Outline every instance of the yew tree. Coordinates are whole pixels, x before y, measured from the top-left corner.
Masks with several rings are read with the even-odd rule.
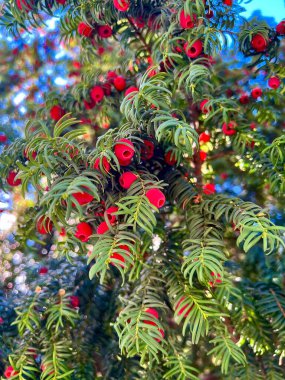
[[[2,7],[1,26],[7,33],[21,37],[24,32],[46,27],[46,21],[52,17],[60,19],[60,37],[66,46],[78,47],[78,54],[70,72],[75,81],[62,91],[49,90],[45,95],[45,103],[32,114],[21,137],[7,145],[0,157],[1,187],[6,191],[20,188],[23,195],[32,193],[37,201],[21,217],[15,238],[29,256],[30,241],[52,247],[52,254],[36,275],[30,267],[30,292],[11,305],[17,304],[16,313],[6,318],[14,327],[2,378],[51,380],[60,379],[154,379],[206,380],[223,379],[284,379],[285,332],[284,223],[285,157],[284,110],[284,50],[285,20],[272,28],[263,20],[248,21],[242,17],[242,0],[10,0]]]

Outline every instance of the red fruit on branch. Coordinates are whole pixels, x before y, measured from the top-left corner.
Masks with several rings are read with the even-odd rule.
[[[165,196],[161,190],[156,188],[152,188],[154,189],[151,189],[146,192],[146,196],[151,204],[158,208],[162,208],[166,201],[166,200]]]
[[[66,113],[64,109],[60,106],[58,105],[53,106],[50,110],[50,115],[51,119],[55,120],[56,121],[60,120],[65,114]]]
[[[91,89],[90,94],[91,98],[97,103],[101,101],[104,97],[104,91],[102,87],[97,85]]]
[[[208,99],[204,99],[200,104],[200,110],[201,110],[203,114],[205,114],[209,113],[209,112],[211,108],[206,107],[206,103],[207,104],[209,100]]]
[[[118,76],[116,72],[114,71],[109,71],[107,74],[107,80],[111,83],[113,83],[114,79]]]
[[[95,169],[99,171],[101,171],[100,164],[101,162],[101,165],[103,168],[105,172],[109,173],[111,167],[109,162],[107,158],[105,157],[103,157],[102,160],[99,158],[96,159],[94,163],[94,169]]]
[[[120,164],[128,161],[131,160],[135,153],[134,145],[133,144],[129,139],[123,138],[121,139],[120,139],[115,143],[114,152],[120,163]]]
[[[164,156],[164,160],[168,165],[172,166],[176,165],[177,161],[177,160],[173,151],[171,151],[171,150],[167,152]]]
[[[222,128],[222,133],[223,131],[224,135],[226,135],[230,136],[236,134],[236,132],[237,132],[235,128],[236,128],[236,123],[232,121],[228,123],[223,123]]]
[[[141,158],[144,160],[148,160],[152,158],[154,154],[154,145],[152,141],[147,140],[143,140],[144,145],[141,148]]]
[[[185,296],[182,296],[179,300],[176,306],[175,305],[175,310],[178,311],[178,315],[180,316],[181,314],[184,318],[187,317],[189,315],[193,307],[193,306],[189,308],[190,305],[183,300],[185,300]]]
[[[147,313],[151,315],[153,320],[154,317],[154,319],[158,319],[159,318],[159,314],[157,310],[153,308],[148,308],[144,311]],[[152,325],[156,325],[156,323],[154,321],[150,320],[144,320],[142,321],[146,324]]]
[[[194,59],[192,58],[197,58],[202,52],[203,48],[203,44],[201,40],[198,40],[192,44],[189,44],[187,41],[184,45],[184,48],[185,52],[188,57]]]
[[[133,172],[125,172],[120,176],[119,181],[119,182],[122,188],[127,189],[129,189],[133,182],[136,181],[137,177]]]
[[[108,25],[102,25],[98,26],[98,35],[102,38],[107,38],[111,37],[113,32],[112,33],[112,28]]]
[[[67,0],[56,0],[56,1],[58,4],[65,5],[65,4]]]
[[[251,92],[252,97],[255,99],[257,99],[262,96],[262,89],[258,87],[254,88],[253,88]]]
[[[85,222],[80,222],[76,227],[75,233],[74,235],[75,237],[83,242],[87,242],[92,234],[93,232],[92,226],[89,224]]]
[[[228,6],[232,6],[233,4],[233,0],[223,0],[223,4]]]
[[[51,233],[52,227],[53,229],[53,224],[49,217],[45,217],[43,214],[37,221],[36,226],[36,230],[37,228],[38,233],[42,234],[46,234]]]
[[[211,183],[207,183],[209,184],[205,184],[203,187],[203,193],[207,195],[210,195],[215,193],[216,191],[215,184]]]
[[[270,78],[269,78],[268,82],[268,86],[273,89],[275,89],[279,88],[281,84],[281,80],[278,77],[274,76]]]
[[[70,306],[73,308],[78,308],[80,304],[80,301],[78,296],[73,295],[69,297],[70,301]]]
[[[122,12],[124,12],[128,11],[128,10],[130,6],[130,0],[113,0],[114,7],[118,10]]]
[[[125,78],[121,76],[117,76],[116,79],[115,77],[113,83],[115,88],[119,91],[121,91],[125,90],[126,86],[126,82]]]
[[[209,142],[211,138],[210,134],[206,132],[202,132],[199,136],[199,143],[202,144]]]
[[[94,108],[96,106],[96,102],[92,99],[90,101],[84,100],[83,101],[84,105],[86,110],[90,110]]]
[[[129,95],[131,93],[138,92],[139,90],[136,86],[133,86],[129,87],[127,90],[126,88],[125,95],[125,96]],[[133,95],[135,95],[134,93]]]
[[[144,27],[145,25],[145,23],[142,17],[138,17],[136,18],[131,18],[131,20],[136,27],[140,29]]]
[[[251,45],[253,49],[257,52],[263,52],[267,47],[268,43],[267,41],[262,34],[259,33],[254,35],[251,41]]]
[[[280,35],[284,35],[285,33],[285,20],[281,21],[276,27],[276,32]]]
[[[89,193],[85,192],[81,191],[83,192],[77,192],[72,194],[72,195],[80,205],[85,205],[93,201],[94,197]]]
[[[48,273],[48,268],[46,267],[42,267],[40,268],[38,273],[41,275],[44,275]]]
[[[211,276],[214,277],[214,281],[209,281],[209,283],[210,287],[214,287],[217,283],[222,283],[221,276],[219,272],[217,275],[213,272],[211,272]]]
[[[9,185],[13,187],[19,186],[22,182],[21,179],[15,179],[15,177],[16,177],[18,173],[14,171],[10,171],[7,176],[6,180],[8,184]]]
[[[104,234],[109,231],[109,227],[107,223],[104,221],[105,222],[101,222],[97,228],[96,233],[100,235],[103,234]]]
[[[114,224],[116,222],[117,218],[116,214],[115,216],[114,214],[120,209],[116,206],[112,206],[110,207],[106,210],[106,212],[107,216],[111,224]]]
[[[25,10],[27,12],[31,10],[32,10],[34,4],[34,0],[16,0],[16,4],[18,8],[18,9],[23,10]]]
[[[156,341],[159,342],[165,337],[165,333],[163,329],[159,328],[158,330],[159,334],[160,332],[161,338],[155,338]]]
[[[199,153],[200,160],[203,162],[207,159],[207,153],[204,151],[200,150]]]
[[[184,10],[182,10],[179,17],[179,20],[181,28],[185,29],[189,29],[194,28],[195,24],[195,23],[197,19],[196,15],[193,15],[193,16],[185,14]]]
[[[245,93],[244,93],[240,96],[239,101],[240,103],[244,105],[249,103],[250,99],[248,95]]]
[[[17,375],[18,373],[20,373],[15,370],[14,369],[12,366],[8,366],[5,370],[4,372],[4,376],[8,379]]]
[[[7,137],[5,134],[1,134],[0,137],[0,143],[6,143],[8,138]]]
[[[120,261],[119,265],[123,268],[125,267],[125,259],[123,255],[117,252],[114,252],[110,257],[111,260],[115,259],[116,260]],[[124,251],[125,251],[126,255],[128,253],[130,253],[130,248],[126,245],[120,245],[118,248]],[[111,261],[110,264],[114,266],[115,264],[116,263]]]
[[[91,38],[94,32],[94,29],[89,25],[83,22],[80,22],[77,29],[78,33],[83,36],[89,38]]]

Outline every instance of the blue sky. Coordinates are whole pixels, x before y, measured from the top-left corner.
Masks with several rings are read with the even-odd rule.
[[[285,17],[285,0],[253,0],[247,4],[243,4],[244,8],[246,8],[245,16],[247,17],[251,16],[252,12],[256,10],[260,10],[262,12],[263,16],[270,17],[274,17],[278,23],[280,21]]]

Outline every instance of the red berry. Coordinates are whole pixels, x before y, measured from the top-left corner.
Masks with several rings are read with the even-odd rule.
[[[4,374],[4,375],[7,379],[12,377],[18,374],[20,372],[15,371],[13,367],[12,366],[9,366],[5,369]]]
[[[110,257],[111,261],[113,259],[120,261],[119,265],[123,268],[125,267],[125,259],[123,255],[117,252],[114,252]],[[130,248],[126,245],[122,245],[118,246],[118,249],[123,250],[126,254],[130,252]],[[110,261],[111,265],[115,265],[115,262]]]
[[[190,313],[192,309],[193,306],[189,308],[189,304],[187,302],[184,306],[180,304],[184,304],[185,302],[185,298],[186,297],[182,296],[175,307],[175,310],[178,310],[178,314],[179,316],[182,315],[183,317],[187,317]],[[186,310],[187,308],[187,312]]]
[[[104,156],[102,159],[102,160],[99,158],[96,159],[94,163],[94,169],[101,171],[100,165],[101,163],[101,165],[105,171],[105,172],[109,173],[111,166],[110,168],[110,164],[106,157]]]
[[[26,148],[23,153],[24,157],[29,160],[31,156],[34,160],[37,156],[37,152],[33,151],[32,152],[28,152],[27,148]]]
[[[255,99],[256,99],[262,96],[262,89],[258,87],[254,88],[253,88],[251,92],[252,97]]]
[[[214,15],[214,13],[212,9],[208,10],[208,12],[206,14],[206,18],[211,19]]]
[[[78,296],[73,295],[69,297],[70,301],[70,306],[74,308],[78,308],[80,304],[80,301]]]
[[[48,268],[46,267],[41,267],[39,270],[39,274],[42,275],[44,275],[48,273]]]
[[[112,28],[108,25],[100,25],[98,28],[98,35],[102,38],[108,38],[112,36]]]
[[[148,308],[144,311],[147,313],[151,315],[153,320],[154,317],[154,319],[158,319],[159,318],[159,314],[157,310],[153,308]],[[156,324],[154,321],[150,320],[144,320],[143,322],[146,324],[153,325],[155,326]]]
[[[118,76],[115,71],[109,71],[107,74],[107,78],[109,82],[113,83],[114,79]]]
[[[129,189],[133,182],[136,181],[137,177],[134,173],[130,172],[125,172],[120,176],[119,181],[119,182],[122,188],[127,189]]]
[[[37,231],[41,234],[45,234],[50,233],[53,227],[53,224],[49,217],[45,217],[43,214],[37,221],[36,226]]]
[[[207,195],[210,195],[215,193],[216,192],[215,185],[216,184],[210,183],[206,184],[203,187],[203,193]]]
[[[7,136],[5,134],[1,134],[0,137],[0,143],[3,143],[7,142]]]
[[[209,100],[208,99],[204,99],[200,104],[200,110],[201,110],[203,114],[205,114],[209,113],[210,109],[211,108],[207,108],[206,105],[207,104]]]
[[[30,10],[32,10],[32,5],[33,7],[34,1],[32,0],[16,0],[16,4],[18,8],[18,9],[22,10],[23,8],[27,13]]]
[[[268,86],[273,89],[275,89],[279,88],[280,84],[281,86],[281,81],[278,77],[274,76],[270,78],[269,78],[268,82]]]
[[[97,228],[97,229],[96,233],[100,235],[103,234],[104,234],[109,231],[109,227],[107,223],[104,221],[105,222],[101,222]]]
[[[94,108],[96,106],[96,102],[92,99],[90,101],[84,100],[83,101],[84,105],[86,110],[90,110]]]
[[[207,158],[207,153],[201,150],[200,149],[199,154],[200,159],[203,163]]]
[[[134,155],[135,151],[133,143],[128,139],[124,138],[120,139],[115,143],[114,152],[120,163],[120,164],[124,163],[123,164],[130,161]]]
[[[113,0],[114,7],[118,10],[122,12],[128,11],[128,10],[130,6],[130,1],[128,0]]]
[[[1,326],[4,322],[4,320],[1,316],[0,318],[0,324]]]
[[[257,52],[263,52],[266,48],[268,44],[267,40],[264,38],[262,34],[259,33],[254,35],[251,41],[251,45],[253,49]]]
[[[191,15],[189,15],[185,14],[184,10],[182,10],[179,17],[180,24],[181,28],[185,29],[189,29],[194,28],[197,17],[194,14],[192,19]]]
[[[65,4],[67,0],[56,0],[57,3],[63,5]]]
[[[165,337],[165,333],[164,330],[159,328],[158,330],[159,334],[160,332],[161,338],[155,338],[156,341],[159,342]]]
[[[245,93],[244,93],[240,96],[239,101],[240,103],[244,105],[249,103],[250,100],[248,95]]]
[[[77,30],[80,35],[84,36],[89,38],[92,37],[94,30],[92,27],[87,24],[83,22],[80,22],[78,25],[78,26]]]
[[[285,33],[285,20],[281,21],[276,27],[276,32],[280,35],[284,35]]]
[[[146,196],[151,204],[158,208],[160,208],[164,205],[166,200],[165,196],[162,191],[156,188],[152,188],[154,189],[151,189],[146,192]]]
[[[172,166],[176,165],[177,161],[177,160],[173,151],[171,151],[171,150],[167,152],[164,156],[164,160],[168,165]]]
[[[66,236],[66,231],[64,227],[62,227],[59,233],[59,235],[63,237]]]
[[[10,171],[7,176],[6,180],[8,184],[9,185],[13,187],[19,186],[22,182],[21,179],[15,179],[15,177],[16,177],[18,173],[14,171]]]
[[[236,129],[235,131],[236,125],[236,123],[234,122],[231,122],[227,123],[223,123],[222,128],[222,132],[226,135],[230,136],[236,134]]]
[[[76,200],[79,204],[80,205],[85,205],[91,202],[94,198],[91,194],[81,191],[83,192],[77,192],[72,194],[72,195]]]
[[[53,106],[50,110],[50,115],[51,119],[55,120],[56,121],[60,120],[65,114],[65,110],[60,106],[58,105]]]
[[[148,160],[152,158],[154,154],[154,145],[152,141],[147,140],[143,140],[144,145],[141,148],[141,156],[143,160]]]
[[[228,174],[226,173],[221,173],[220,176],[223,180],[226,180],[228,178]]]
[[[92,234],[93,230],[91,225],[85,222],[81,222],[76,226],[76,230],[74,235],[75,237],[83,242],[87,242]]]
[[[115,216],[114,214],[120,209],[116,206],[112,206],[110,207],[106,210],[107,216],[111,224],[114,224],[116,222],[117,218],[116,214]]]
[[[125,78],[122,77],[122,76],[118,76],[114,79],[113,83],[115,88],[119,91],[123,91],[126,87],[126,82]]]
[[[99,85],[95,86],[91,89],[90,95],[91,97],[96,103],[101,101],[104,97],[104,91],[101,86],[97,86]]]
[[[125,96],[129,95],[131,93],[138,92],[139,90],[136,86],[132,86],[128,88],[125,92]],[[135,95],[134,93],[133,95]]]
[[[197,40],[197,41],[190,45],[187,41],[184,45],[184,49],[187,56],[191,58],[196,58],[201,54],[203,49],[203,45],[201,41],[202,40]]]
[[[199,136],[199,142],[202,144],[209,142],[211,138],[210,134],[209,134],[206,132],[202,132]]]
[[[141,18],[143,17],[138,17],[136,18],[131,18],[131,20],[136,27],[140,29],[144,27],[145,25],[145,23],[143,19]]]
[[[233,0],[223,0],[223,4],[228,6],[232,6],[233,4]]]

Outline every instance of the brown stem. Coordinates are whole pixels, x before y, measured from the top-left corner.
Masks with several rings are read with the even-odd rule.
[[[278,300],[276,296],[276,294],[273,289],[270,289],[270,291],[274,298],[278,306],[278,307],[280,310],[283,316],[285,317],[285,312],[282,306]]]
[[[135,31],[138,37],[143,44],[146,49],[151,56],[152,51],[148,43],[146,41],[142,33],[141,32],[130,18],[128,15],[126,17],[131,25]]]

